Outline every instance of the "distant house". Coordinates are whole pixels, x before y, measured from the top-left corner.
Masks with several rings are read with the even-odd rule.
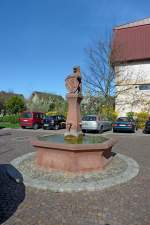
[[[51,111],[59,111],[62,107],[65,101],[63,97],[62,96],[50,93],[36,91],[34,92],[33,92],[29,100],[28,99],[27,107],[29,110],[36,111],[40,111],[44,112]]]
[[[148,19],[141,20],[131,23],[120,26],[115,27],[113,31],[112,54],[112,60],[114,67],[116,75],[116,79],[117,89],[118,96],[116,97],[115,106],[116,111],[121,115],[126,115],[127,112],[138,112],[145,111],[150,112],[150,18],[146,18]]]
[[[47,102],[48,101],[49,103],[49,97],[52,96],[48,93],[35,91],[36,92],[33,92],[30,98],[30,100],[34,103],[43,102]]]
[[[33,92],[30,98],[30,100],[34,103],[41,102],[45,102],[56,101],[54,100],[59,99],[63,101],[64,101],[63,97],[62,96],[50,93],[36,91],[34,92]]]

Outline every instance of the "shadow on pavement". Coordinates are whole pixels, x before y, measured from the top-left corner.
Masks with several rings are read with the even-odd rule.
[[[0,224],[4,223],[7,219],[13,215],[17,209],[20,203],[24,200],[25,196],[25,187],[23,183],[23,178],[20,172],[14,167],[10,164],[0,164]]]
[[[3,136],[7,136],[12,134],[9,132],[5,133],[0,133],[0,137]]]
[[[112,225],[110,224],[104,224],[107,225]]]

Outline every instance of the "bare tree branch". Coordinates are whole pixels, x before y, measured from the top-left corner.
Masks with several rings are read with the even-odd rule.
[[[111,45],[111,39],[110,42],[105,43],[101,41],[99,41],[86,49],[86,53],[88,58],[88,73],[83,72],[83,80],[88,84],[90,88],[93,93],[98,94],[104,99],[106,105],[114,104],[114,98],[115,100],[118,96],[128,92],[132,89],[134,85],[138,84],[139,80],[139,76],[143,74],[139,70],[139,75],[135,77],[135,79],[131,81],[131,77],[133,77],[133,72],[128,69],[128,64],[125,62],[120,64],[119,62],[114,68],[113,61],[113,57],[116,54],[120,55],[119,54],[119,49],[116,50],[115,54],[114,55],[114,50]]]

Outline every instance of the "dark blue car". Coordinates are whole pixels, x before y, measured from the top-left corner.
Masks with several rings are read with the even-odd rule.
[[[149,133],[150,133],[150,120],[148,120],[147,122],[146,120],[144,131],[143,129],[143,133],[146,133],[144,134]]]
[[[134,119],[133,118],[123,117],[119,117],[112,125],[113,129],[113,133],[114,132],[124,131],[135,132],[136,128],[136,124]]]
[[[62,115],[55,115],[51,116],[45,116],[43,122],[43,129],[53,129],[57,130],[63,128],[67,127],[66,126],[66,121],[64,116]]]

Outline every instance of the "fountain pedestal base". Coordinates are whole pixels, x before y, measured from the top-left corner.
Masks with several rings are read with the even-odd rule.
[[[36,162],[38,166],[44,169],[49,170],[55,170],[73,172],[84,172],[98,170],[102,170],[108,163],[112,157],[111,149],[112,149],[113,144],[114,140],[109,140],[105,142],[100,144],[66,144],[48,143],[41,141],[36,141],[32,142],[32,145],[36,148],[37,152]]]

